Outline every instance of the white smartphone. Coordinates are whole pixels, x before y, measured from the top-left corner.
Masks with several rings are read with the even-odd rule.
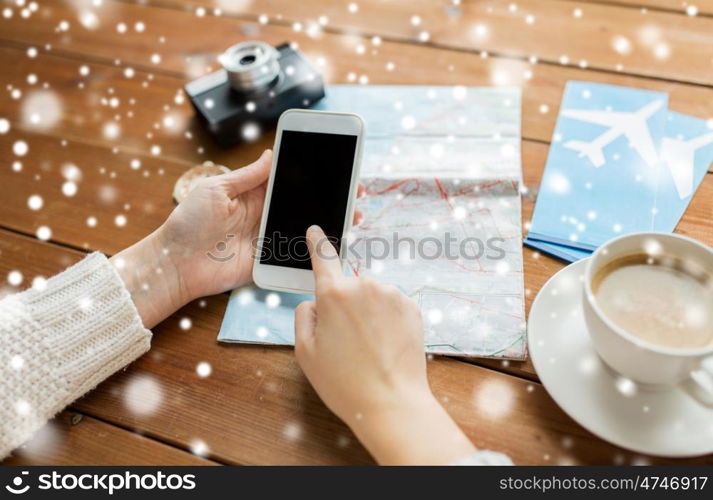
[[[287,110],[279,119],[274,147],[272,168],[268,183],[253,269],[253,279],[260,288],[291,292],[314,292],[314,278],[305,237],[307,228],[314,224],[319,225],[338,250],[341,261],[346,253],[341,244],[351,226],[359,176],[364,128],[363,120],[356,114],[303,110]]]

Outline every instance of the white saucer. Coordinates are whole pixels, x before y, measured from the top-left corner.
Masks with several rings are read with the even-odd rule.
[[[689,457],[713,453],[713,409],[704,407],[681,389],[646,389],[620,377],[601,361],[592,346],[583,317],[582,302],[582,278],[586,264],[586,259],[569,266],[559,272],[546,283],[534,301],[528,321],[528,342],[531,357],[539,378],[550,395],[567,414],[592,433],[609,442],[639,453],[670,457]]]

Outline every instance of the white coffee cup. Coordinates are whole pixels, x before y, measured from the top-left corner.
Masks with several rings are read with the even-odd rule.
[[[595,349],[606,364],[620,375],[640,384],[663,386],[683,385],[695,388],[691,393],[704,404],[713,403],[713,345],[700,348],[674,348],[653,344],[634,336],[615,324],[607,317],[599,306],[592,287],[594,278],[604,266],[620,258],[650,252],[653,246],[656,251],[697,266],[713,276],[713,249],[690,238],[675,234],[661,233],[637,233],[614,238],[597,249],[588,261],[584,277],[584,314],[588,330]]]

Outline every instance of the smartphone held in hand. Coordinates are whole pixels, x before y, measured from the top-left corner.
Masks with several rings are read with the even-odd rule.
[[[300,110],[289,110],[281,115],[277,128],[272,168],[268,184],[253,270],[253,280],[261,288],[292,292],[314,292],[314,279],[305,234],[310,225],[319,225],[329,239],[319,245],[332,244],[336,247],[340,260],[345,256],[345,250],[341,244],[352,223],[360,166],[364,128],[363,120],[356,114]]]

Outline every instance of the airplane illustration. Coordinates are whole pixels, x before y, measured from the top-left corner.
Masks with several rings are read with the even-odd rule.
[[[607,127],[610,129],[590,142],[571,140],[564,143],[564,147],[577,151],[580,157],[586,156],[597,169],[605,164],[605,160],[603,151],[604,147],[623,135],[627,138],[630,144],[650,167],[658,162],[658,154],[649,131],[647,123],[648,118],[663,106],[663,101],[659,100],[650,103],[634,112],[601,111],[593,110],[562,110],[562,116]]]
[[[688,197],[692,194],[693,190],[695,155],[696,150],[713,143],[713,133],[708,133],[692,139],[687,140],[683,140],[667,137],[663,138],[661,150],[661,157],[668,165],[674,180],[675,185],[680,198],[684,199]]]

